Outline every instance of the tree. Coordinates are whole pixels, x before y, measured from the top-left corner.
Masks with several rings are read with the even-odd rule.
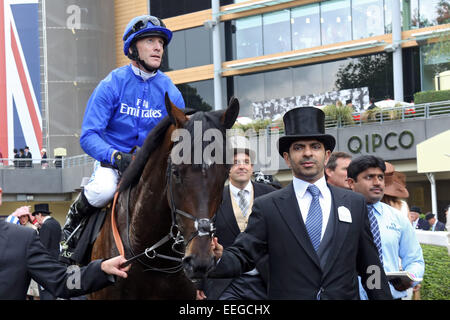
[[[381,100],[387,98],[392,97],[393,92],[392,61],[392,56],[384,53],[367,56],[363,56],[353,60],[345,66],[340,67],[336,75],[337,79],[335,83],[337,90],[351,89],[353,88],[368,87],[370,95],[377,100]]]

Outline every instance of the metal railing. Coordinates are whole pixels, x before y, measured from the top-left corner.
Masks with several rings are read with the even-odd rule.
[[[396,121],[405,121],[417,119],[428,119],[436,117],[450,116],[450,100],[441,102],[421,104],[420,105],[385,108],[372,113],[366,111],[360,112],[356,112],[352,114],[353,121],[344,121],[340,119],[330,119],[326,117],[325,124],[325,128],[337,128],[357,126],[361,126],[367,124],[379,123],[379,124]],[[42,159],[38,158],[28,159],[0,158],[0,169],[28,169],[32,168],[53,169],[76,167],[88,165],[93,165],[95,159],[85,154],[76,156],[51,158]],[[279,134],[284,134],[284,128],[272,124],[267,126],[266,131],[269,135],[277,129]]]
[[[23,158],[0,158],[0,169],[23,169],[23,170],[36,168],[47,169],[55,169],[75,167],[83,166],[88,165],[93,165],[95,160],[91,157],[86,154],[81,155],[69,157],[45,158],[46,159],[36,158],[27,159]]]
[[[325,128],[337,128],[357,126],[361,126],[367,124],[379,123],[379,124],[396,121],[403,121],[419,119],[427,119],[444,116],[450,116],[450,100],[446,101],[421,104],[410,106],[405,106],[389,108],[376,109],[372,112],[367,110],[360,112],[355,112],[351,114],[352,119],[350,120],[325,118]],[[272,124],[267,127],[269,132],[278,129],[280,134],[284,134],[284,128],[280,128],[276,125]]]

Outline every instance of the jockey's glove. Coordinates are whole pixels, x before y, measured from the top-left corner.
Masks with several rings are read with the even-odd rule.
[[[114,166],[122,173],[124,172],[131,162],[132,160],[132,155],[127,153],[123,153],[123,152],[118,151],[114,153]]]

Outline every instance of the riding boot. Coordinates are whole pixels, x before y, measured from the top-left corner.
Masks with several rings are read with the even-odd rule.
[[[67,216],[66,221],[62,229],[62,241],[72,247],[76,246],[65,242],[69,239],[71,243],[76,242],[76,238],[72,235],[80,223],[82,222],[83,218],[87,217],[101,209],[90,205],[83,191],[81,191],[77,198],[72,204],[69,209]]]

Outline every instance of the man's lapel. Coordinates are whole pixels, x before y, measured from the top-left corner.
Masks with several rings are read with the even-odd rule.
[[[347,193],[342,191],[338,188],[328,185],[331,192],[332,198],[332,204],[334,211],[334,216],[330,216],[330,219],[333,218],[335,223],[334,232],[331,244],[333,247],[325,265],[323,276],[324,278],[331,269],[341,249],[350,227],[350,223],[344,222],[339,220],[339,208],[343,206],[350,210],[350,206],[347,199]]]
[[[300,245],[306,252],[311,259],[320,269],[320,262],[318,256],[315,251],[313,247],[302,218],[296,196],[294,190],[292,182],[282,190],[284,191],[279,198],[274,198],[275,204],[286,223]]]

